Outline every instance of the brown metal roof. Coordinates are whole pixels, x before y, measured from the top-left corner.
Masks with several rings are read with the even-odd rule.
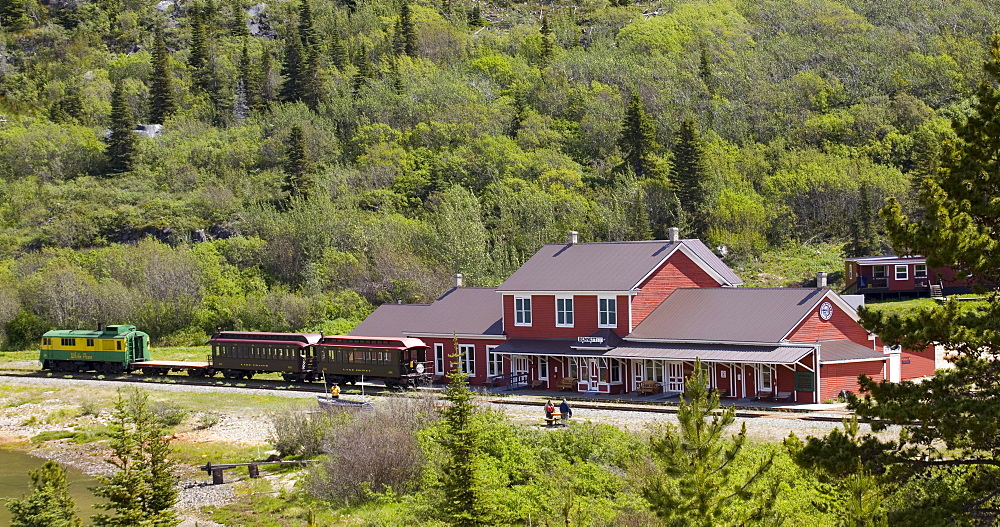
[[[674,243],[660,240],[654,241],[627,241],[545,245],[516,271],[500,286],[499,291],[630,291],[645,277],[660,265],[664,258],[682,244],[695,255],[699,265],[706,265],[720,275],[727,284],[734,285],[743,284],[737,275],[699,240],[689,239]]]
[[[889,256],[862,257],[846,258],[845,261],[851,261],[864,266],[873,265],[877,266],[881,265],[900,264],[925,264],[927,259],[923,256]]]
[[[450,289],[431,304],[387,304],[379,307],[353,330],[350,335],[380,336],[393,337],[406,336],[418,333],[424,334],[496,335],[500,338],[503,334],[502,319],[502,303],[494,288],[469,288],[464,287]]]
[[[823,299],[829,289],[777,288],[684,288],[676,290],[666,299],[629,334],[626,339],[655,339],[688,341],[778,343]]]
[[[706,362],[762,363],[767,364],[794,364],[811,353],[815,349],[811,346],[757,346],[668,344],[656,345],[631,344],[616,348],[605,353],[605,357],[655,360],[692,361],[698,358]]]
[[[566,356],[577,356],[588,357],[605,355],[608,351],[602,350],[573,349],[578,345],[575,340],[561,339],[515,339],[507,340],[492,351],[499,353],[507,353],[521,355]]]
[[[820,341],[820,364],[826,363],[871,360],[876,359],[885,360],[886,356],[882,353],[874,350],[871,348],[846,339]]]

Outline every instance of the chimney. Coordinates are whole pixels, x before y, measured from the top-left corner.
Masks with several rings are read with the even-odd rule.
[[[828,273],[820,271],[816,275],[816,287],[819,288],[827,287],[827,283]]]
[[[680,242],[679,232],[679,228],[675,227],[670,227],[668,230],[669,234],[668,237],[668,241],[672,243]]]
[[[458,288],[463,287],[463,276],[461,273],[457,273],[453,275],[454,283],[454,287]]]
[[[578,232],[576,231],[569,231],[568,236],[568,243],[569,245],[573,245],[578,243]]]

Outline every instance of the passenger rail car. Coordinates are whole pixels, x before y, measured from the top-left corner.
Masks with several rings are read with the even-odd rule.
[[[39,357],[43,370],[50,370],[56,372],[72,372],[95,371],[101,373],[120,373],[133,370],[132,364],[150,360],[149,336],[132,325],[111,325],[97,330],[54,330],[46,332],[42,338]]]
[[[209,342],[212,348],[212,366],[217,371],[221,371],[226,378],[237,379],[242,378],[251,379],[256,373],[281,372],[285,381],[305,381],[316,380],[315,363],[312,357],[311,346],[320,341],[323,335],[306,333],[281,333],[222,331],[213,335]]]
[[[334,335],[324,337],[312,347],[317,372],[326,376],[327,380],[341,384],[346,383],[352,384],[363,378],[373,379],[382,379],[387,387],[413,387],[431,384],[432,378],[427,363],[427,345],[421,340],[414,338],[403,338],[393,339],[370,337]]]

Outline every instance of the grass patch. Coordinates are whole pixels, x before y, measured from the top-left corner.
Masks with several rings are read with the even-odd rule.
[[[817,272],[822,271],[829,273],[828,284],[831,289],[840,290],[844,285],[843,243],[816,243],[773,249],[750,261],[736,267],[737,274],[745,281],[745,287],[791,287],[814,286]]]
[[[180,463],[193,466],[203,465],[207,462],[217,463],[239,463],[263,460],[265,456],[266,446],[259,447],[255,446],[236,445],[224,443],[190,443],[174,440],[171,444],[173,451],[173,458]],[[245,476],[246,469],[242,469]]]

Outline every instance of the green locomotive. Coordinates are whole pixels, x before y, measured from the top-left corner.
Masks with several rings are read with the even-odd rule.
[[[96,371],[100,373],[119,373],[132,370],[132,363],[150,360],[149,335],[136,329],[134,325],[112,325],[96,330],[52,330],[43,334],[40,352],[40,359],[43,371],[47,369],[56,372],[67,372]]]

